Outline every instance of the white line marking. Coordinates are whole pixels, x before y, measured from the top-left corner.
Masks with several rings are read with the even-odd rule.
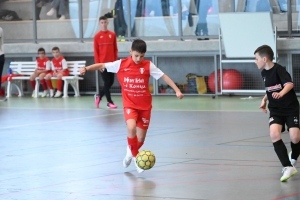
[[[3,129],[15,128],[20,127],[29,126],[36,125],[45,124],[59,122],[67,121],[78,120],[85,119],[94,118],[101,117],[110,116],[124,114],[122,113],[116,113],[112,114],[100,115],[95,116],[83,117],[79,118],[75,118],[60,120],[56,120],[44,122],[39,123],[23,124],[13,126],[1,127],[0,126],[0,130]]]

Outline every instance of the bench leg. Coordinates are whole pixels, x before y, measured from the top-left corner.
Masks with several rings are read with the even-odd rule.
[[[34,93],[36,99],[37,97],[38,99],[39,91],[40,83],[39,78],[36,78],[35,81],[36,81],[35,88],[35,95]]]
[[[80,96],[79,89],[79,80],[77,79],[73,79],[75,80],[71,80],[70,83],[70,84],[73,88],[75,94],[74,97],[76,97]]]
[[[69,97],[68,96],[68,84],[69,84],[68,80],[64,80],[64,84],[63,93],[63,98]]]
[[[76,89],[74,89],[75,91],[75,97],[76,97],[80,96],[79,87],[79,80],[76,80],[76,84],[75,82]]]
[[[7,91],[6,93],[7,93],[6,97],[8,98],[11,97],[11,89],[12,85],[11,81],[7,81],[7,89],[6,87]]]
[[[22,80],[19,80],[15,81],[15,83],[13,83],[16,87],[18,91],[18,97],[20,97],[24,96],[23,89],[23,84]]]

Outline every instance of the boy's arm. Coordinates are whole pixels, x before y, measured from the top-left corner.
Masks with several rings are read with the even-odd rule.
[[[268,101],[267,93],[263,98],[261,104],[259,108],[262,109],[263,112],[267,113],[266,104],[267,99]]]
[[[107,67],[105,67],[105,63],[97,63],[95,64],[81,68],[79,70],[80,74],[84,75],[87,71],[92,71],[96,70],[105,71],[103,70]]]
[[[64,71],[69,68],[68,67],[67,63],[65,59],[63,59],[62,62],[62,66],[63,70],[61,71]]]
[[[277,92],[273,92],[272,95],[273,98],[276,99],[282,98],[285,94],[289,92],[294,86],[294,84],[292,83],[287,83],[284,87],[279,93]]]
[[[179,89],[173,81],[165,74],[161,77],[176,93],[176,96],[180,99],[184,98],[183,97],[183,95]]]

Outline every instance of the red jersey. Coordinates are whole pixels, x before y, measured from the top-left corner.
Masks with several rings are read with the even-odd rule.
[[[51,66],[49,58],[45,57],[44,59],[37,58],[36,60],[37,66],[36,64],[36,69],[41,70],[51,70]]]
[[[131,57],[128,58],[115,61],[116,62],[105,63],[106,68],[108,72],[113,72],[117,73],[117,76],[122,89],[122,94],[123,106],[126,108],[132,108],[140,110],[150,110],[152,107],[152,97],[148,87],[150,75],[154,77],[155,79],[159,79],[164,73],[154,65],[151,61],[145,60],[138,64],[134,63]]]
[[[108,30],[106,31],[99,31],[94,37],[94,55],[95,63],[99,63],[112,62],[117,60],[118,58],[118,52],[116,34],[113,32]]]
[[[60,56],[58,59],[54,58],[52,60],[52,69],[53,71],[57,70],[61,71],[60,70],[68,69],[66,61],[63,56]]]

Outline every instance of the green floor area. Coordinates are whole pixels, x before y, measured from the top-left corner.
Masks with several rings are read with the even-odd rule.
[[[153,96],[153,109],[158,110],[173,110],[196,111],[241,111],[260,112],[259,108],[258,108],[261,102],[262,96],[256,96],[252,97],[246,96],[217,96],[215,99],[210,96],[186,96],[181,100],[177,99],[175,95],[173,96]],[[9,98],[6,102],[0,102],[0,108],[4,109],[7,108],[39,109],[43,108],[44,109],[96,109],[94,105],[94,100],[93,96],[87,96],[63,98],[32,98],[29,96],[25,96],[23,97],[13,97]],[[116,96],[111,97],[118,106],[118,109],[122,109],[122,101],[121,96]],[[105,97],[100,104],[100,109],[108,109],[106,106],[106,102]]]

